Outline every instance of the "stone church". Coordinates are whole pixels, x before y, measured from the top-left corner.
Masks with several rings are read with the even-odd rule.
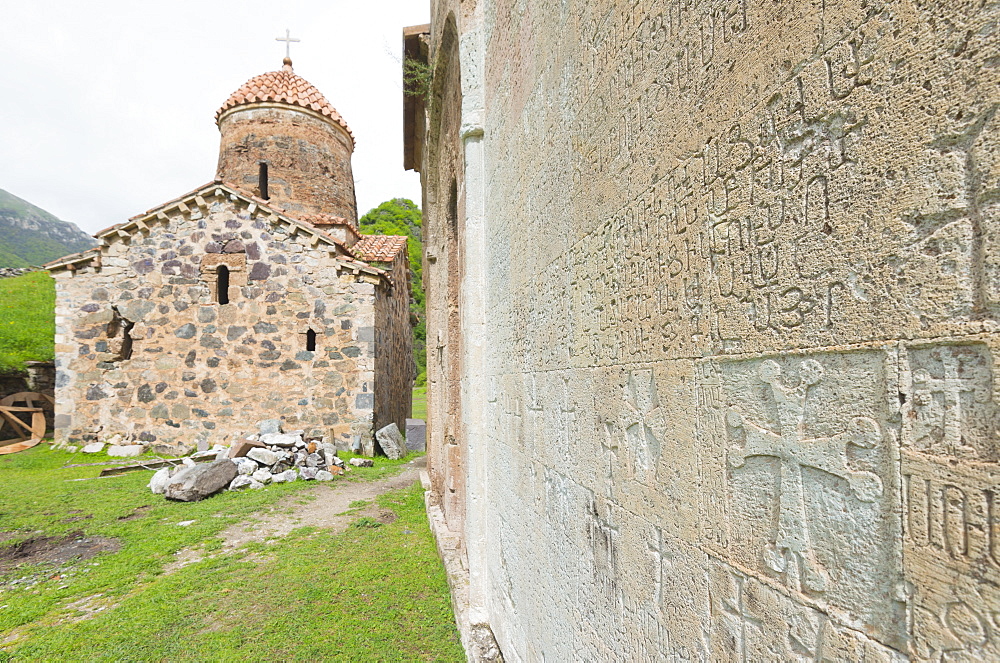
[[[427,66],[430,94],[405,97],[406,164],[422,176],[427,317],[429,506],[441,546],[466,576],[452,583],[464,641],[477,658],[493,657],[492,632],[506,661],[1000,661],[1000,3],[963,0],[431,0],[431,24],[403,31],[406,54]]]
[[[393,422],[403,431],[410,408],[414,370],[411,348],[409,269],[405,237],[359,235],[351,156],[356,143],[347,123],[317,89],[295,73],[288,57],[281,70],[253,77],[228,98],[215,116],[222,137],[216,180],[96,234],[100,247],[60,259],[47,266],[56,280],[57,443],[72,444],[115,439],[172,448],[228,443],[254,431],[261,420],[280,419],[285,429],[334,440],[339,448],[375,453],[374,431]]]

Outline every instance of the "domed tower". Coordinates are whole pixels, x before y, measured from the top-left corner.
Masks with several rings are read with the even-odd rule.
[[[353,134],[341,116],[315,87],[293,72],[291,59],[286,57],[281,70],[262,74],[249,80],[228,98],[216,114],[216,121],[221,133],[218,177],[246,191],[254,193],[299,216],[318,214],[342,217],[354,228],[357,223],[357,210],[351,159],[354,147]]]

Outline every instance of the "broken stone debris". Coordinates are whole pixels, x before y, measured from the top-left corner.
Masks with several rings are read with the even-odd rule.
[[[247,475],[239,475],[230,483],[229,490],[237,490],[245,488],[256,489],[263,488],[265,484],[256,481]]]
[[[248,439],[244,439],[232,444],[228,449],[228,457],[231,458],[244,457],[252,448],[262,448],[266,446],[263,443]]]
[[[359,467],[373,467],[373,461],[368,458],[353,458],[348,461],[352,466]]]
[[[165,467],[155,472],[149,483],[149,487],[154,494],[164,494],[170,479],[170,473],[173,468],[169,467]]]
[[[164,495],[169,499],[188,502],[201,500],[227,487],[237,475],[237,466],[232,460],[224,459],[215,461],[209,464],[196,465],[195,467],[185,467],[169,478]]]
[[[389,459],[396,460],[404,458],[408,452],[405,440],[395,423],[391,423],[376,432],[376,439],[383,452]]]
[[[141,444],[127,445],[116,445],[108,446],[107,453],[108,456],[117,457],[135,457],[141,455],[145,450],[146,446]]]
[[[103,450],[105,446],[103,442],[97,442],[95,443],[89,444],[82,447],[81,451],[84,453],[97,453]]]
[[[322,440],[303,440],[301,431],[281,432],[280,427],[260,426],[266,432],[249,436],[235,443],[229,448],[218,447],[192,456],[209,455],[217,459],[213,465],[224,461],[231,465],[231,475],[227,485],[230,490],[257,489],[271,483],[284,483],[299,480],[331,481],[336,476],[345,474],[345,461],[337,456],[335,445]],[[194,467],[204,467],[187,458],[182,461],[185,465],[179,468],[167,467],[157,472],[150,481],[149,487],[154,493],[170,495],[170,487],[176,484],[187,483],[190,479],[188,471]],[[353,464],[363,467],[369,467],[373,464],[371,459],[352,459]]]
[[[251,478],[261,483],[266,485],[272,481],[272,476],[271,472],[264,468],[260,468],[251,474]]]
[[[247,453],[247,457],[262,465],[271,466],[279,461],[280,457],[277,453],[266,448],[253,448]]]

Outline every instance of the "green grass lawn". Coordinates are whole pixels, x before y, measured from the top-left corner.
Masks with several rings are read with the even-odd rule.
[[[16,277],[0,279],[0,373],[22,372],[25,361],[51,361],[54,357],[54,307],[55,295],[54,282],[47,272],[32,272]]]
[[[426,421],[427,415],[427,386],[413,388],[412,396],[411,418],[422,419]]]
[[[169,502],[145,488],[152,472],[137,472],[113,478],[74,482],[66,480],[96,476],[101,467],[61,468],[63,464],[95,460],[42,447],[0,458],[0,661],[111,660],[229,661],[244,660],[459,661],[465,659],[454,623],[445,574],[428,527],[420,485],[381,496],[378,503],[396,514],[396,521],[384,524],[362,519],[342,535],[306,528],[223,555],[219,534],[230,525],[251,519],[287,497],[305,504],[312,500],[311,481],[272,485],[263,490],[220,494],[196,504]],[[121,548],[90,559],[55,565],[22,566],[4,571],[4,560],[17,544],[34,537],[64,535],[75,532],[117,540]],[[163,571],[179,549],[197,548],[217,554],[169,573]],[[376,478],[394,472],[403,462],[378,458],[374,468],[350,473],[354,479]]]

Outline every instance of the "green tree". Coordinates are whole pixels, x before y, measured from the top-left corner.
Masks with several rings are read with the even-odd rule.
[[[425,296],[422,284],[422,214],[420,208],[409,199],[396,198],[385,202],[372,209],[359,219],[359,226],[361,234],[376,235],[404,235],[410,238],[408,245],[408,253],[410,269],[411,297],[410,311],[418,322],[413,328],[413,351],[418,373],[416,385],[423,386],[426,382],[426,331]]]

